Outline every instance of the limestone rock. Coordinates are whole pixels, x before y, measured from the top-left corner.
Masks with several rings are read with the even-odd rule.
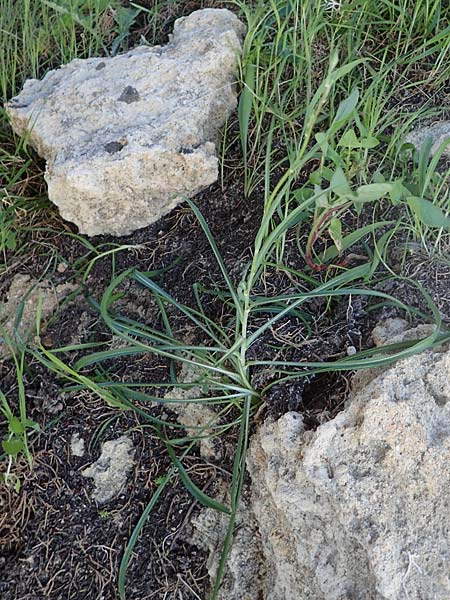
[[[409,324],[405,319],[397,318],[389,318],[379,321],[373,330],[371,336],[374,344],[378,347],[408,341],[413,341],[425,338],[433,334],[436,328],[435,324],[421,324],[411,328]],[[352,392],[355,394],[368,385],[374,379],[392,367],[389,365],[357,370],[352,379]]]
[[[71,452],[73,456],[79,457],[83,457],[85,453],[85,443],[84,439],[80,437],[79,433],[76,432],[71,436],[70,447]]]
[[[77,224],[81,233],[93,235],[106,233],[124,235],[154,222],[181,202],[184,197],[194,195],[217,179],[218,162],[214,152],[217,132],[236,105],[235,74],[245,26],[227,9],[204,9],[176,21],[170,42],[166,46],[140,47],[113,58],[76,59],[59,69],[50,72],[41,80],[28,80],[20,94],[7,103],[6,110],[17,133],[29,132],[29,142],[47,161],[46,179],[50,199],[59,207],[62,217]]]
[[[264,598],[270,600],[446,600],[450,597],[450,503],[448,496],[450,483],[450,351],[428,351],[400,362],[379,376],[352,398],[345,410],[313,432],[304,430],[301,414],[289,412],[276,422],[266,423],[252,439],[248,465],[252,480],[252,507],[259,527],[267,570]]]
[[[240,505],[236,520],[234,537],[227,561],[227,566],[217,600],[261,600],[264,581],[264,566],[256,523],[248,503],[245,499],[241,499]],[[191,541],[208,552],[209,556],[206,565],[211,582],[215,582],[228,525],[228,516],[207,507],[192,519],[193,531]],[[222,501],[229,502],[229,481],[223,480],[221,484],[222,491],[215,496]]]
[[[186,427],[186,434],[190,437],[199,437],[199,441],[200,455],[207,460],[218,458],[220,453],[216,444],[214,427],[218,422],[218,415],[207,402],[194,402],[191,400],[198,399],[207,398],[204,391],[200,385],[193,385],[192,387],[186,388],[174,387],[169,390],[165,396],[166,400],[171,400],[167,407],[177,415],[177,421]],[[179,378],[180,383],[187,384],[193,384],[198,382],[200,378],[198,372],[190,366],[184,363]],[[178,399],[180,402],[173,402]]]
[[[61,284],[53,287],[48,280],[39,281],[32,279],[28,274],[18,274],[13,278],[8,291],[6,301],[0,304],[0,324],[8,336],[12,339],[13,343],[17,341],[24,342],[36,332],[36,318],[39,302],[41,307],[41,331],[45,330],[45,321],[53,315],[62,300],[78,287],[73,284]],[[0,357],[6,358],[10,355],[10,350],[4,341],[0,330]],[[20,316],[21,305],[23,301],[23,310]]]
[[[132,442],[127,436],[123,436],[115,440],[108,441],[103,444],[101,454],[98,460],[90,466],[81,472],[83,477],[90,477],[94,479],[95,485],[95,490],[92,496],[100,505],[110,501],[117,495],[125,484],[129,473],[133,465],[133,461],[134,451]]]
[[[434,155],[442,143],[448,138],[450,138],[450,121],[443,121],[431,125],[418,128],[410,132],[406,138],[406,142],[412,143],[416,149],[420,151],[427,139],[431,137],[432,141],[431,154]],[[444,151],[444,155],[450,155],[450,140]]]
[[[371,336],[374,344],[378,347],[393,343],[393,339],[405,333],[410,328],[407,320],[400,318],[389,318],[378,322],[372,332]]]

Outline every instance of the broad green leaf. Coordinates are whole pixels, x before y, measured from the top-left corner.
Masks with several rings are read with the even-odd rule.
[[[390,198],[393,204],[396,205],[404,199],[405,195],[408,195],[408,191],[403,185],[401,180],[397,180],[392,183],[392,188],[390,192],[389,191]]]
[[[371,202],[379,199],[390,193],[392,190],[392,183],[374,183],[360,186],[356,193],[358,203],[359,202]]]
[[[315,206],[318,208],[322,208],[327,209],[330,207],[329,197],[329,193],[325,193],[323,194],[317,195],[315,202]]]
[[[332,178],[330,182],[330,189],[336,194],[340,197],[344,197],[347,198],[353,196],[350,185],[342,168],[338,166],[335,170],[333,174]]]
[[[338,142],[338,146],[345,147],[351,149],[360,148],[361,144],[356,135],[354,129],[348,129],[344,134]]]
[[[2,440],[2,446],[5,453],[11,456],[17,456],[24,448],[23,441],[17,438],[13,438],[8,440]]]
[[[334,174],[334,170],[326,166],[324,166],[321,170],[321,177],[330,182]]]
[[[309,181],[314,185],[320,186],[322,182],[322,178],[319,172],[320,171],[313,171],[309,176]]]
[[[21,422],[17,417],[13,417],[10,421],[8,426],[11,433],[16,434],[18,435],[23,433],[24,432],[24,428]]]
[[[30,419],[26,419],[25,422],[25,427],[28,428],[32,429],[36,431],[40,431],[40,425],[36,422]]]
[[[385,183],[386,181],[386,179],[384,175],[379,171],[375,171],[372,176],[372,179],[373,183]]]
[[[315,138],[324,156],[327,156],[329,146],[328,137],[328,133],[320,132],[319,132],[315,134]]]
[[[342,224],[340,220],[336,217],[331,219],[328,229],[330,235],[339,253],[341,253],[343,248],[342,228]]]
[[[341,127],[352,114],[357,105],[359,97],[359,92],[356,87],[349,96],[341,102],[336,112],[336,114],[331,125],[331,130],[336,131]]]
[[[368,136],[366,137],[361,139],[360,146],[365,149],[370,149],[374,148],[378,146],[380,142],[379,142],[378,138],[377,138],[373,136]]]
[[[427,226],[440,228],[443,227],[447,228],[450,227],[450,218],[446,216],[440,208],[429,201],[419,197],[411,197],[406,200],[409,206],[419,220]]]

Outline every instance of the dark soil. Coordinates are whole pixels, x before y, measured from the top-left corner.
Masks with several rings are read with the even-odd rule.
[[[1,525],[0,554],[1,575],[0,582],[1,598],[7,600],[21,600],[87,598],[117,599],[117,574],[125,544],[157,485],[158,479],[166,474],[170,462],[160,441],[147,430],[143,430],[132,415],[122,415],[88,393],[64,397],[64,409],[53,419],[40,418],[45,430],[33,445],[35,463],[32,476],[24,465],[22,471],[24,479],[21,493],[5,499],[4,518]],[[185,519],[196,507],[191,497],[180,483],[170,486],[155,510],[151,514],[141,535],[128,571],[127,598],[205,598],[208,585],[203,553],[189,542],[189,530]],[[134,470],[120,496],[100,508],[89,497],[92,484],[80,475],[81,469],[98,457],[100,441],[119,437],[124,432],[131,436],[136,449]],[[186,463],[196,484],[208,491],[215,477],[214,468],[206,466],[193,455]],[[87,443],[87,453],[81,458],[73,456],[69,450],[71,437],[77,432]]]

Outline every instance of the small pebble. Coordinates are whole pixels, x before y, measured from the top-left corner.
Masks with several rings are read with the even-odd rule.
[[[84,455],[85,449],[85,444],[84,439],[82,439],[78,433],[74,433],[72,436],[71,441],[71,451],[74,456],[81,457]]]

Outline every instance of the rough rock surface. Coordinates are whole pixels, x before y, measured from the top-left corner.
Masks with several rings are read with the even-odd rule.
[[[404,319],[398,318],[388,318],[379,321],[373,330],[371,335],[374,345],[378,347],[405,341],[413,341],[425,338],[433,334],[436,328],[434,324],[421,324],[415,327],[411,328],[409,322]],[[364,388],[374,379],[393,367],[388,364],[382,366],[371,368],[358,370],[353,376],[352,381],[352,390],[354,394]]]
[[[194,385],[193,387],[185,388],[174,387],[169,390],[165,396],[166,400],[171,400],[167,407],[172,411],[176,413],[178,422],[186,427],[186,434],[190,437],[199,437],[199,441],[200,455],[207,460],[220,457],[214,436],[214,425],[217,426],[218,418],[217,414],[209,404],[205,402],[192,402],[193,399],[201,399],[205,397],[205,393],[200,385]],[[184,364],[178,378],[181,383],[186,384],[195,384],[199,379],[199,374],[191,367]],[[172,402],[177,399],[181,402]]]
[[[261,600],[264,582],[264,563],[261,558],[262,554],[256,522],[247,501],[242,498],[236,521],[235,533],[232,546],[228,555],[227,566],[221,588],[218,595],[218,600]],[[228,525],[228,517],[222,513],[209,508],[203,510],[192,519],[193,531],[192,542],[209,552],[209,557],[206,565],[211,581],[215,582]],[[229,502],[229,482],[223,481],[222,486],[222,492],[216,495],[222,501]]]
[[[450,121],[443,121],[431,125],[418,128],[410,132],[405,140],[411,143],[415,146],[417,150],[421,149],[428,138],[432,138],[431,154],[435,154],[441,144],[448,138],[450,138]],[[450,155],[450,140],[444,151],[444,155]]]
[[[249,456],[249,469],[252,479],[252,506],[261,537],[267,572],[263,597],[267,600],[446,600],[450,597],[450,502],[448,495],[450,482],[450,351],[429,351],[400,362],[380,375],[352,398],[345,410],[313,432],[304,430],[301,414],[289,412],[276,422],[266,423],[252,439]]]
[[[59,69],[50,72],[41,80],[28,80],[21,93],[5,105],[16,133],[29,132],[29,142],[47,161],[46,177],[50,199],[59,207],[62,217],[77,224],[81,232],[90,235],[106,233],[124,235],[154,222],[181,202],[184,196],[192,196],[218,178],[218,162],[214,152],[217,132],[236,105],[236,91],[233,86],[244,27],[234,14],[224,9],[204,9],[176,21],[171,41],[165,46],[141,47],[112,58],[94,58],[73,61]]]
[[[73,456],[79,457],[83,457],[85,453],[85,443],[84,439],[80,437],[79,433],[74,433],[71,438],[70,445],[70,449]]]
[[[0,323],[9,337],[13,340],[24,342],[36,332],[36,319],[39,302],[41,303],[41,331],[45,330],[45,321],[52,316],[63,299],[75,290],[77,286],[70,284],[61,284],[53,287],[48,280],[39,281],[32,279],[26,274],[18,274],[13,278],[8,291],[6,301],[0,304]],[[4,342],[0,331],[0,358],[9,356],[10,350]],[[23,311],[20,317],[20,306],[23,301]]]
[[[80,473],[85,477],[90,477],[94,479],[95,487],[92,497],[100,504],[108,502],[118,495],[121,489],[125,485],[129,473],[133,465],[133,461],[134,451],[132,442],[127,436],[123,436],[115,440],[108,441],[103,444],[101,454],[98,460]]]

